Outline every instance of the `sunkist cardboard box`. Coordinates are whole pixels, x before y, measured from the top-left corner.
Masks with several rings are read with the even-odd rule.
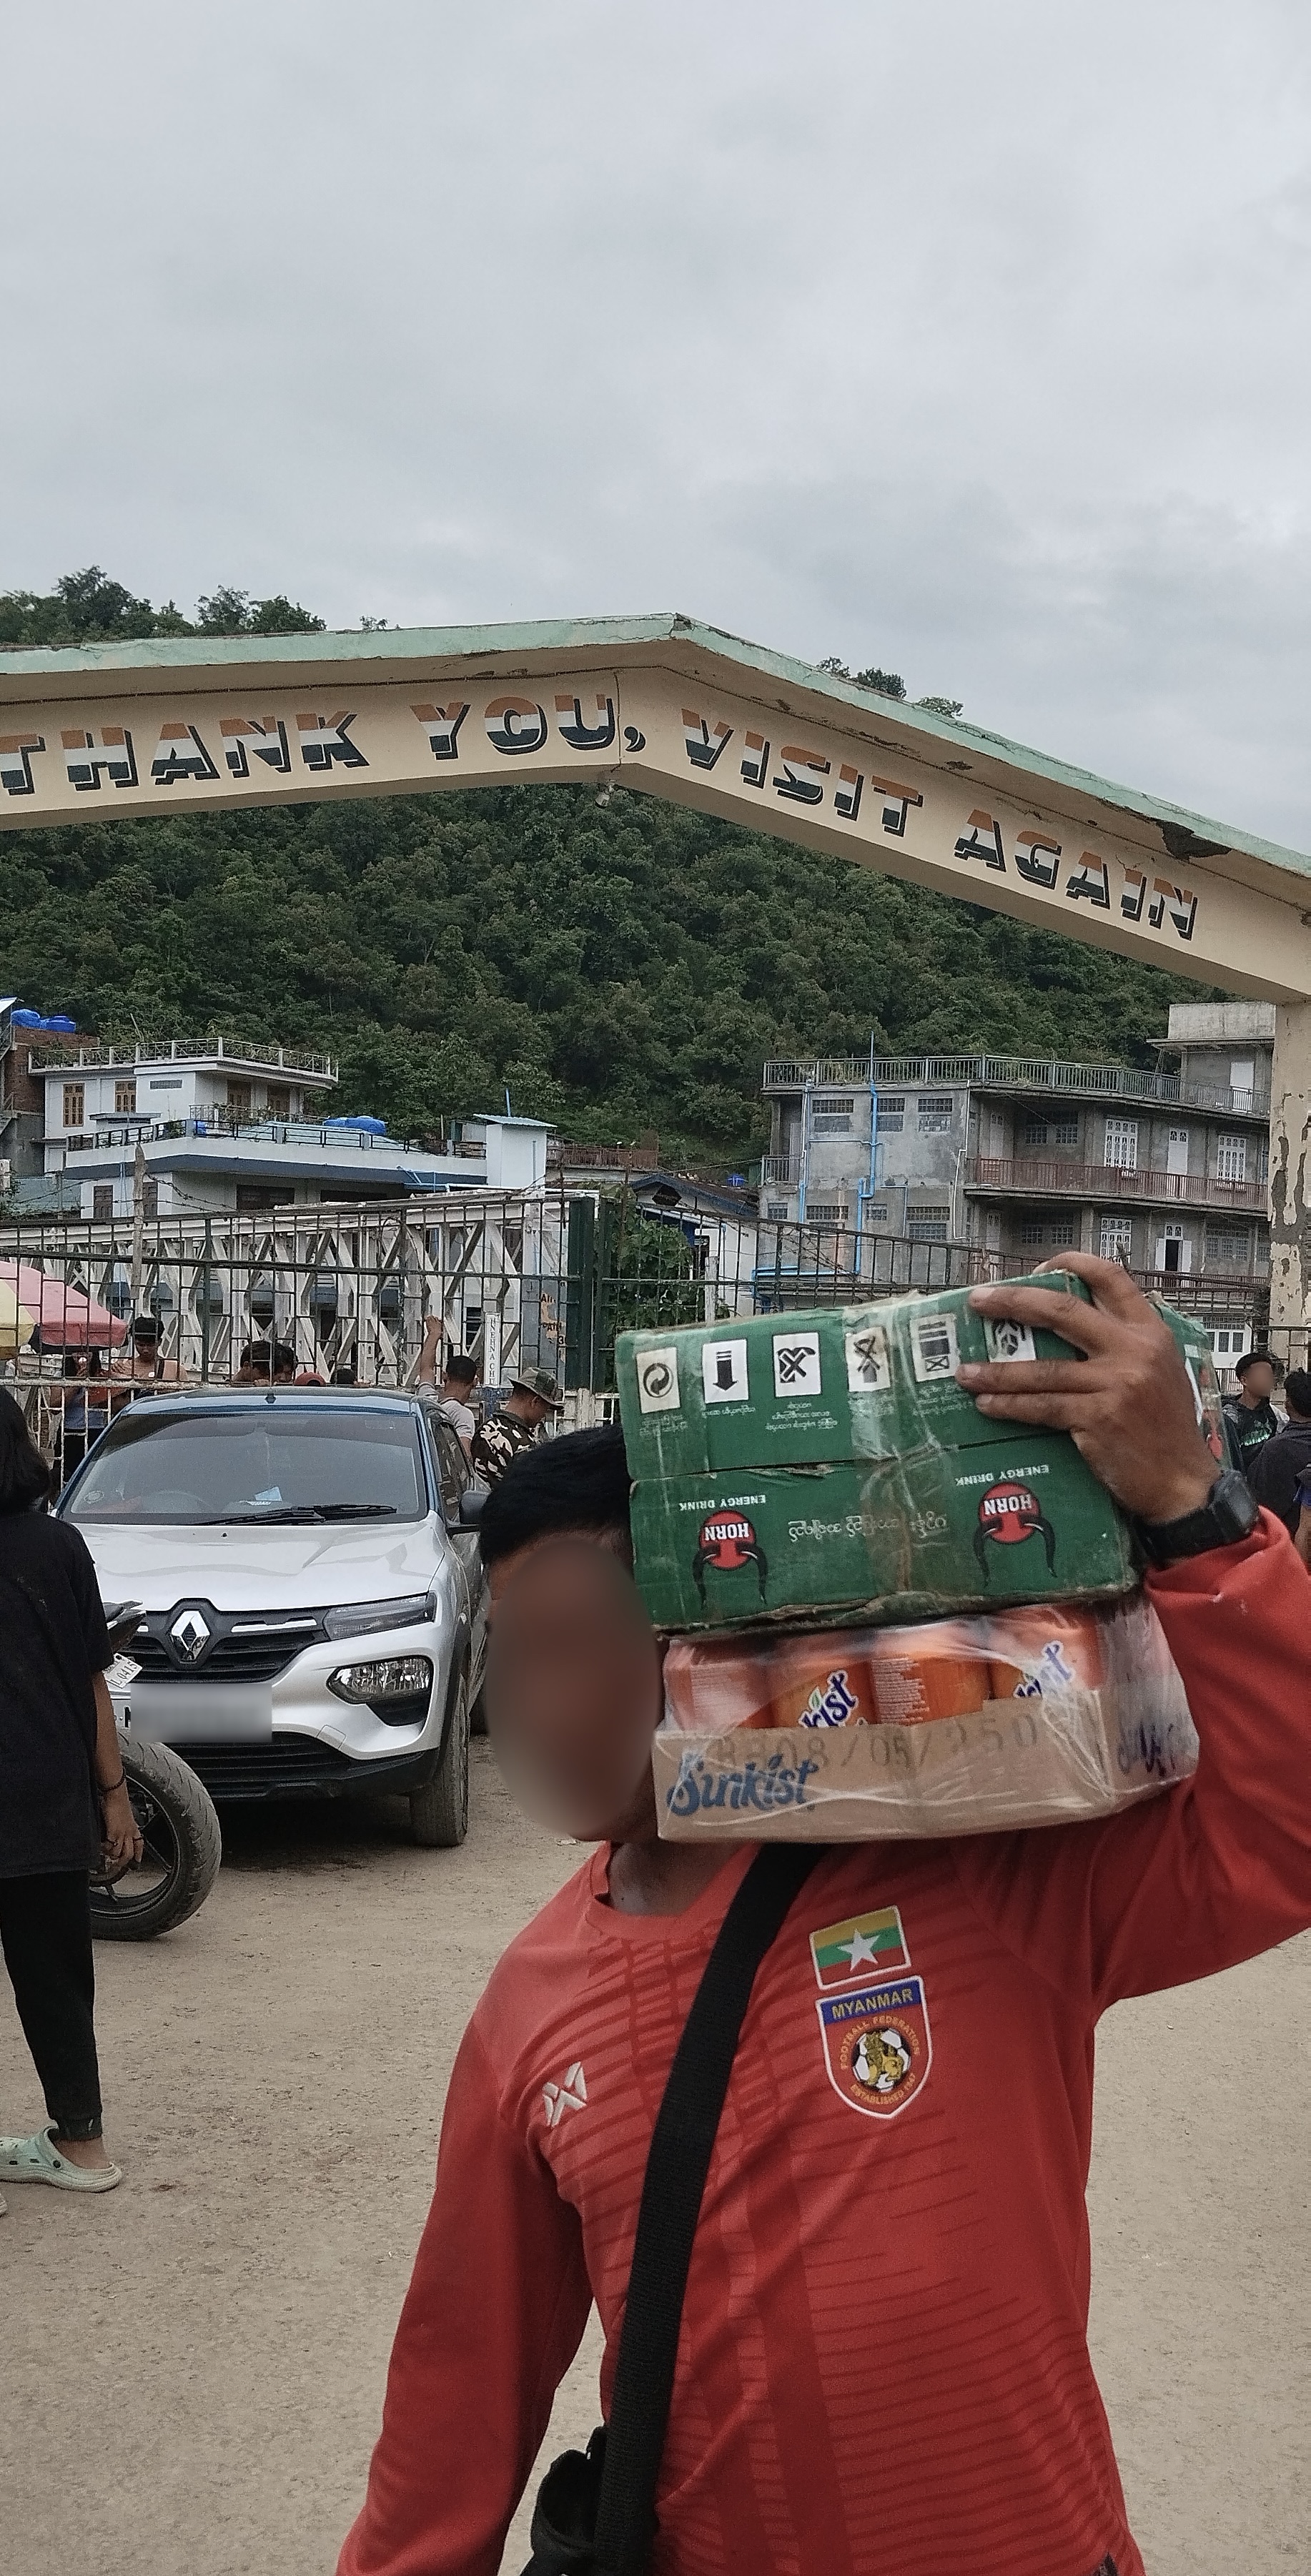
[[[965,1291],[621,1336],[616,1354],[621,1413],[633,1484],[635,1574],[656,1626],[677,1631],[814,1624],[818,1620],[906,1621],[997,1604],[1120,1594],[1137,1580],[1130,1529],[1067,1435],[989,1421],[954,1380],[959,1361],[1075,1356],[1057,1336],[979,1317]],[[1206,1332],[1186,1317],[1161,1309],[1183,1353],[1217,1458],[1223,1457],[1219,1389]],[[1088,1295],[1073,1275],[1047,1272],[1032,1284]]]

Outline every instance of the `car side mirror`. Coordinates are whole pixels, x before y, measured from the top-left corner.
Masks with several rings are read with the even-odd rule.
[[[461,1494],[459,1510],[459,1521],[463,1528],[476,1528],[481,1520],[491,1490],[485,1485],[476,1481],[470,1483]]]

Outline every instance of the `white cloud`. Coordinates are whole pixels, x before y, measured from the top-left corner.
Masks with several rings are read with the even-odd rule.
[[[804,15],[773,0],[571,0],[470,10],[398,0],[363,15],[335,0],[233,0],[220,17],[127,0],[112,12],[70,0],[6,30],[7,199],[24,213],[4,241],[6,546],[0,582],[39,585],[93,558],[133,586],[188,603],[220,581],[291,590],[341,624],[368,612],[411,623],[679,606],[784,650],[887,662],[991,726],[1277,838],[1311,841],[1303,708],[1308,678],[1311,34],[1302,8],[1255,0],[1239,16],[1215,0],[997,0],[984,11],[961,0],[815,0]]]

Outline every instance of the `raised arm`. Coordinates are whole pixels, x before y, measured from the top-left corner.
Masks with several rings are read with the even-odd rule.
[[[1200,1977],[1272,1945],[1311,1923],[1311,1580],[1280,1523],[1266,1512],[1251,1535],[1149,1574],[1147,1585],[1185,1683],[1202,1746],[1194,1780],[1112,1820],[1039,1837],[1023,1871],[1015,1867],[1014,1838],[997,1838],[962,1855],[972,1892],[998,1931],[1048,1975],[1103,2006],[1118,1997]],[[1198,1431],[1192,1389],[1167,1329],[1118,1266],[1070,1256],[1097,1296],[1096,1308],[1037,1289],[976,1291],[975,1303],[1057,1331],[1088,1352],[1086,1360],[962,1368],[961,1376],[988,1413],[1068,1428],[1093,1468],[1126,1508],[1153,1523],[1181,1518],[1203,1505],[1218,1470]]]
[[[474,2024],[469,2026],[456,2059],[443,2120],[435,2193],[393,2345],[381,2435],[372,2459],[364,2508],[343,2545],[337,2576],[498,2576],[505,2536],[547,2426],[554,2393],[580,2342],[591,2301],[576,2214],[559,2196],[549,2171],[502,2120],[495,2077]]]

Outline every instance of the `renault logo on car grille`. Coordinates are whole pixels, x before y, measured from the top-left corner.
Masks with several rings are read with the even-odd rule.
[[[171,1641],[180,1659],[191,1664],[197,1663],[203,1656],[211,1641],[211,1630],[201,1613],[196,1608],[185,1608],[172,1622],[169,1632]]]

